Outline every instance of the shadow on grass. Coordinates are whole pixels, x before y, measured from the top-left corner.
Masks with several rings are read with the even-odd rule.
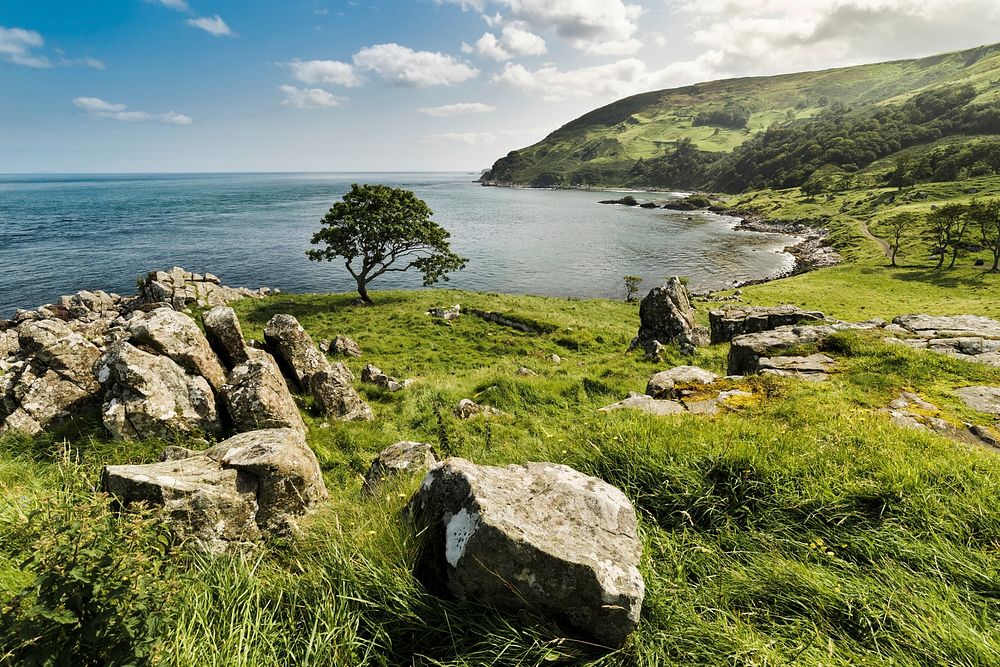
[[[936,286],[949,288],[964,287],[981,287],[987,284],[986,278],[991,275],[997,275],[987,271],[983,271],[971,274],[951,272],[947,269],[930,268],[896,267],[894,277],[907,282],[918,282],[932,284]]]

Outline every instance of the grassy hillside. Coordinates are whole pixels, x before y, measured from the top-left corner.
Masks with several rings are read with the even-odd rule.
[[[984,665],[1000,663],[1000,558],[1000,458],[993,452],[961,446],[931,434],[899,429],[877,412],[904,389],[914,389],[943,408],[948,419],[987,422],[954,399],[956,386],[1000,383],[1000,371],[854,336],[838,338],[829,350],[841,367],[829,384],[752,380],[754,398],[722,416],[657,418],[624,411],[605,415],[595,410],[643,387],[653,371],[687,360],[723,372],[726,346],[703,349],[691,361],[672,356],[663,367],[624,351],[637,326],[637,307],[620,303],[438,291],[376,293],[376,307],[354,307],[351,295],[281,296],[237,305],[247,335],[258,337],[272,313],[291,312],[318,339],[346,333],[360,341],[366,356],[349,362],[356,374],[368,362],[416,383],[398,394],[360,385],[377,418],[372,423],[337,423],[307,417],[309,441],[320,461],[332,497],[295,542],[274,541],[240,555],[208,557],[165,546],[154,523],[111,513],[93,490],[101,464],[152,461],[163,443],[112,443],[87,427],[63,440],[0,437],[0,661],[15,664],[312,665],[843,665]],[[566,463],[623,488],[639,512],[647,595],[640,629],[623,650],[608,654],[532,613],[509,617],[471,603],[438,600],[411,575],[416,549],[398,514],[418,480],[404,480],[372,499],[361,492],[361,477],[376,452],[401,438],[429,441],[444,452],[489,465],[542,460]],[[925,283],[900,280],[892,302],[860,292],[822,303],[835,315],[890,316],[916,308],[949,313],[960,307],[942,298],[930,303]],[[531,336],[466,316],[448,327],[423,315],[428,306],[457,303],[548,323],[553,333]],[[461,422],[449,410],[465,396],[502,409],[511,417]],[[746,290],[750,300],[813,298],[800,282],[784,281]],[[789,210],[801,202],[793,193],[769,193],[768,200]],[[536,378],[516,375],[520,365],[535,370]],[[547,359],[554,351],[564,359],[558,366]]]
[[[806,126],[812,119],[853,114],[856,118],[883,109],[902,108],[920,94],[971,86],[974,94],[962,105],[975,108],[994,106],[1000,91],[1000,44],[925,58],[786,75],[725,80],[636,95],[597,109],[561,127],[535,145],[515,151],[497,161],[484,179],[494,183],[550,186],[609,185],[704,187],[733,191],[744,189],[716,173],[735,149],[775,128]]]

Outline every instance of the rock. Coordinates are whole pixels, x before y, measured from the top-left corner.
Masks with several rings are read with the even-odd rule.
[[[465,460],[452,458],[432,468],[408,506],[408,512],[424,532],[425,545],[418,564],[418,574],[432,590],[445,589],[461,600],[472,600],[504,609],[532,608],[548,613],[608,646],[621,646],[638,624],[645,586],[637,567],[642,551],[634,508],[621,491],[596,478],[588,477],[566,466],[547,463],[532,463],[501,468],[475,465]]]
[[[791,305],[773,307],[749,307],[712,310],[709,314],[712,345],[731,341],[735,336],[775,329],[781,326],[797,325],[805,322],[825,319],[824,313],[817,311],[806,311]]]
[[[645,357],[646,359],[655,363],[662,363],[664,359],[667,348],[658,341],[655,340],[645,346]]]
[[[461,419],[469,419],[481,415],[489,417],[492,416],[503,416],[505,413],[493,407],[489,406],[480,405],[468,398],[460,400],[455,409],[455,414]]]
[[[63,322],[56,320],[27,320],[16,328],[18,350],[26,359],[22,362],[10,364],[0,378],[0,432],[13,431],[36,435],[47,429],[57,428],[72,420],[85,416],[100,405],[100,387],[93,373],[94,364],[100,356],[99,349]]]
[[[738,336],[732,340],[728,357],[728,375],[746,375],[760,370],[759,359],[786,356],[781,354],[805,346],[819,345],[837,330],[832,326],[782,327],[774,330]]]
[[[218,434],[222,428],[216,406],[216,398],[207,380],[200,376],[187,375],[183,368],[169,358],[145,352],[126,342],[120,342],[108,348],[95,365],[98,379],[105,388],[105,401],[101,412],[104,425],[116,439],[172,438],[180,434]]]
[[[647,385],[646,394],[654,398],[679,398],[703,389],[720,378],[715,374],[695,366],[680,366],[656,374],[651,377]]]
[[[995,447],[997,443],[993,434],[985,427],[969,424],[958,426],[941,417],[940,409],[911,392],[904,392],[880,412],[888,414],[892,423],[900,428],[933,432],[957,442],[964,444]]]
[[[391,392],[395,392],[403,389],[409,384],[409,380],[401,382],[394,378],[386,374],[379,368],[371,364],[367,364],[362,371],[361,378],[362,382],[377,385]]]
[[[248,347],[242,332],[239,320],[234,310],[227,306],[217,306],[203,313],[202,319],[207,340],[227,370],[247,361],[249,357],[247,351]]]
[[[128,324],[129,341],[137,347],[150,349],[161,355],[168,357],[190,373],[204,377],[215,391],[219,391],[226,380],[226,373],[209,343],[193,319],[182,313],[166,308],[160,308],[144,315],[134,317]]]
[[[652,289],[643,299],[640,305],[640,328],[629,349],[640,347],[647,350],[653,345],[654,341],[662,344],[677,343],[684,352],[690,352],[697,346],[707,344],[709,339],[707,331],[696,324],[694,312],[687,289],[678,278],[672,277],[663,286]]]
[[[374,417],[370,406],[364,402],[352,385],[354,376],[342,363],[338,362],[329,366],[327,370],[316,373],[312,376],[311,392],[314,398],[314,407],[320,414],[336,418],[343,421],[364,420],[370,420]]]
[[[609,412],[622,409],[636,410],[657,416],[667,416],[686,412],[685,407],[679,402],[671,400],[658,400],[647,395],[631,392],[627,398],[619,402],[600,408],[600,412]]]
[[[145,304],[165,303],[174,309],[181,311],[193,305],[208,308],[225,304],[230,301],[248,297],[261,298],[273,292],[265,287],[254,291],[244,288],[234,288],[221,285],[218,278],[210,274],[204,276],[186,271],[177,266],[169,271],[152,271],[138,282],[138,294],[132,307],[137,308]]]
[[[222,395],[236,432],[252,431],[260,429],[289,428],[304,432],[305,426],[294,400],[275,360],[266,352],[252,348],[247,348],[248,360],[237,366],[230,372],[227,384],[222,388]]]
[[[956,393],[962,402],[970,408],[979,412],[1000,416],[1000,387],[976,386],[959,388]]]
[[[917,338],[886,338],[887,342],[899,343],[915,349],[924,349],[966,360],[1000,367],[1000,322],[985,317],[970,315],[948,316],[934,316],[922,314],[900,316],[894,319],[893,323],[885,328],[885,332],[897,336],[913,336]]]
[[[242,433],[223,441],[206,452],[207,456],[217,461],[226,469],[234,469],[256,479],[257,511],[254,519],[259,529],[280,534],[287,534],[295,530],[298,518],[327,498],[328,494],[317,459],[307,444],[303,433],[296,429],[269,429]]]
[[[522,377],[536,377],[538,374],[526,367],[522,366],[517,369],[516,374]]]
[[[639,202],[631,195],[626,195],[619,199],[615,200],[602,200],[597,203],[604,204],[615,204],[627,206],[638,206]]]
[[[822,354],[814,354],[807,356],[779,356],[767,358],[760,358],[758,362],[758,370],[763,373],[814,381],[822,381],[829,378],[829,373],[834,369],[835,361],[831,358]]]
[[[431,445],[424,443],[409,441],[400,441],[383,450],[373,461],[365,477],[364,488],[369,495],[374,494],[381,483],[388,478],[403,475],[410,475],[418,472],[424,473],[437,461]]]
[[[551,354],[550,354],[548,358],[550,362],[557,365],[561,364],[562,359],[561,358],[558,354],[553,353]]]
[[[193,540],[207,551],[220,552],[234,545],[258,540],[262,531],[284,535],[295,531],[298,519],[328,496],[318,463],[300,432],[288,429],[272,429],[239,434],[201,453],[173,446],[165,450],[162,462],[144,465],[106,466],[102,473],[102,487],[125,505],[141,501],[159,509],[178,536]]]
[[[295,317],[285,314],[278,314],[270,319],[264,328],[264,339],[269,349],[276,359],[289,371],[301,390],[310,391],[312,375],[327,370],[329,365],[327,360]]]
[[[338,335],[334,340],[330,346],[330,351],[339,355],[358,358],[362,356],[362,350],[356,341],[346,336]]]
[[[434,318],[440,319],[448,321],[455,320],[459,318],[461,314],[461,306],[458,303],[450,308],[431,308],[426,314]]]
[[[895,317],[893,323],[920,337],[927,338],[944,338],[969,336],[992,339],[1000,339],[1000,322],[981,316],[970,315],[948,316],[933,316],[925,314],[912,314]]]

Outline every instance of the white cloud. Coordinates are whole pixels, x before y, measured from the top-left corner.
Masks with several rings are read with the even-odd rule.
[[[142,111],[130,111],[125,104],[112,103],[100,98],[90,97],[78,97],[73,99],[72,104],[92,117],[115,120],[126,122],[142,122],[156,120],[167,124],[180,125],[189,125],[194,121],[191,117],[174,111],[158,114]]]
[[[0,25],[0,60],[19,65],[39,69],[55,67],[76,66],[84,66],[103,70],[105,67],[103,62],[95,58],[70,58],[63,56],[61,51],[57,50],[55,58],[39,53],[38,50],[44,48],[44,40],[39,32],[18,28],[6,28]]]
[[[189,12],[190,8],[188,4],[185,0],[146,0],[177,11],[185,12]]]
[[[307,84],[315,84],[322,83],[338,85],[346,87],[356,87],[364,83],[364,79],[358,74],[353,65],[341,61],[325,60],[314,60],[308,61],[294,60],[287,64],[292,73],[293,78]]]
[[[500,62],[516,57],[540,55],[547,53],[546,43],[543,38],[527,30],[523,22],[516,22],[506,26],[502,29],[500,38],[489,32],[483,34],[473,48],[463,43],[463,51],[470,52],[475,51],[484,57],[488,57]]]
[[[496,110],[495,107],[482,103],[457,103],[433,107],[423,107],[418,109],[418,112],[427,115],[437,117],[448,117],[472,114],[490,113]]]
[[[361,70],[373,71],[394,85],[420,87],[443,85],[450,85],[463,82],[477,76],[479,71],[449,55],[437,52],[418,51],[393,43],[370,46],[360,50],[353,57],[354,65]]]
[[[501,144],[516,139],[532,135],[539,135],[539,130],[506,130],[479,132],[453,132],[427,135],[420,141],[424,143],[474,146],[487,146]]]
[[[321,88],[299,88],[289,85],[282,85],[278,89],[285,94],[285,98],[282,102],[282,106],[289,106],[300,109],[332,108],[340,106],[347,102],[345,98],[335,96]]]
[[[211,17],[200,17],[187,20],[188,25],[198,28],[216,37],[232,37],[236,35],[219,15]]]
[[[722,55],[719,51],[710,51],[691,61],[678,61],[660,69],[650,70],[644,62],[635,58],[626,58],[612,63],[570,70],[562,70],[550,64],[532,71],[519,64],[507,64],[502,72],[493,76],[493,81],[507,85],[527,93],[540,96],[547,101],[580,98],[618,98],[633,94],[701,80],[715,70]]]

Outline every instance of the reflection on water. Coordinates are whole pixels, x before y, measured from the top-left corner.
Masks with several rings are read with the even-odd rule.
[[[476,290],[583,297],[621,296],[623,275],[636,274],[653,283],[668,275],[685,275],[695,290],[722,288],[737,280],[765,277],[790,266],[791,259],[779,250],[791,241],[788,236],[731,231],[734,220],[712,215],[598,205],[603,193],[482,188],[467,174],[241,174],[101,176],[0,176],[0,317],[19,307],[32,307],[83,288],[132,293],[136,277],[151,269],[177,266],[219,274],[227,284],[276,287],[293,292],[350,290],[354,284],[341,264],[308,262],[303,253],[325,210],[355,182],[380,182],[412,189],[433,208],[436,220],[451,231],[454,250],[470,258],[468,269],[453,276],[449,286]],[[418,275],[397,274],[380,278],[375,288],[420,286]]]

